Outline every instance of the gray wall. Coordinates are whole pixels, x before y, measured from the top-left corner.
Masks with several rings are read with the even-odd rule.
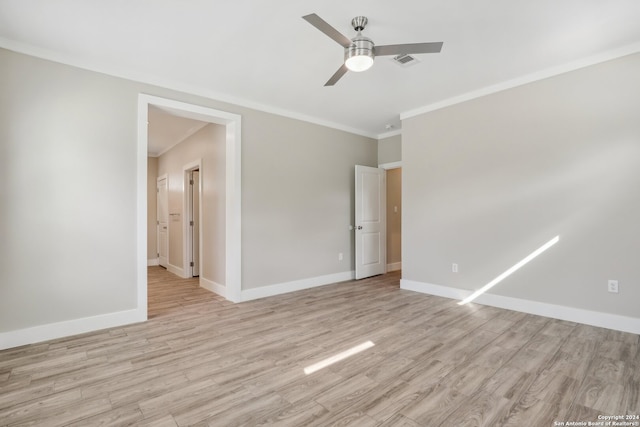
[[[133,86],[116,79],[0,50],[0,201],[0,332],[135,308],[137,304],[136,287],[136,110],[137,96]]]
[[[401,135],[395,135],[395,136],[384,138],[378,140],[378,164],[382,164],[398,162],[402,160],[402,139]]]
[[[352,270],[352,237],[348,229],[352,216],[353,164],[377,165],[377,141],[303,122],[34,58],[0,49],[0,239],[0,332],[127,310],[136,308],[136,153],[138,93],[144,93],[202,105],[242,115],[242,210],[243,289]],[[343,263],[336,261],[339,250],[346,255]]]
[[[640,55],[636,54],[403,120],[403,279],[471,290],[481,287],[554,236],[560,235],[560,242],[490,291],[494,294],[640,318],[640,270],[637,265],[640,247]],[[620,294],[611,294],[606,291],[607,279],[619,279]],[[460,273],[452,273],[450,265],[459,263]]]
[[[184,275],[184,224],[186,212],[184,212],[185,192],[183,166],[201,160],[200,178],[202,182],[202,195],[201,201],[202,215],[200,223],[202,238],[201,246],[203,263],[200,267],[201,277],[221,285],[226,285],[225,262],[225,179],[225,138],[226,128],[220,125],[208,124],[194,134],[172,148],[158,158],[158,169],[156,177],[166,174],[168,179],[168,205],[170,214],[178,214],[169,217],[169,260],[170,268],[178,267],[180,274]]]
[[[353,233],[348,228],[354,217],[354,193],[355,165],[377,166],[377,141],[328,128],[273,115],[262,114],[252,117],[252,126],[243,126],[243,207],[243,279],[243,289],[326,275],[354,270]],[[338,261],[339,252],[344,253],[344,261]],[[247,123],[243,117],[243,125]]]

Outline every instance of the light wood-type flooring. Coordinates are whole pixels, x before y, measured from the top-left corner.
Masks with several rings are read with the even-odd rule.
[[[227,426],[246,425],[315,426],[553,426],[569,421],[597,422],[599,415],[640,415],[640,336],[473,304],[461,307],[452,300],[399,290],[399,273],[337,284],[236,305],[196,286],[198,281],[179,279],[159,267],[149,268],[149,322],[0,351],[0,425],[87,426],[129,425],[144,426]],[[306,376],[303,368],[370,340],[374,347]]]

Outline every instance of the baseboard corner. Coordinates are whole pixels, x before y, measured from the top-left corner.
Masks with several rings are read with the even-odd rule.
[[[242,290],[241,297],[241,301],[248,301],[297,291],[352,280],[355,278],[355,271],[348,271],[346,272],[338,273],[298,280],[249,289]]]
[[[199,286],[209,291],[226,298],[226,286],[217,283],[200,276],[199,281]]]

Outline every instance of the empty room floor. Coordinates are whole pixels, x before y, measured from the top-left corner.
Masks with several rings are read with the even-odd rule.
[[[361,426],[553,426],[566,421],[598,421],[599,416],[640,414],[640,336],[473,304],[460,307],[455,301],[399,289],[399,272],[234,305],[197,286],[197,280],[182,280],[158,267],[149,268],[149,322],[0,351],[0,425],[57,425],[218,426],[253,425],[312,426],[346,425]],[[304,369],[369,341],[368,348],[308,375]]]

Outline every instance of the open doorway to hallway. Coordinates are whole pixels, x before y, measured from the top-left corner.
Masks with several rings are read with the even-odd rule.
[[[226,126],[177,116],[153,106],[149,106],[149,155],[148,180],[159,182],[155,193],[157,210],[153,205],[153,191],[149,196],[149,224],[156,224],[156,252],[159,266],[165,267],[168,272],[182,279],[197,277],[196,284],[211,291],[224,286],[226,273],[225,268],[225,156]],[[153,230],[149,227],[149,253],[153,256]],[[153,218],[154,209],[158,217]],[[185,282],[171,282],[178,285]],[[157,264],[153,260],[148,264]]]
[[[241,191],[240,180],[240,135],[241,123],[239,115],[148,95],[139,95],[138,171],[146,171],[146,179],[139,177],[138,183],[147,182],[146,200],[138,199],[139,205],[146,203],[139,212],[146,212],[146,218],[138,216],[138,224],[146,222],[145,234],[139,233],[139,242],[146,242],[146,252],[139,243],[140,266],[145,265],[144,276],[138,275],[139,309],[147,314],[149,307],[149,269],[158,265],[157,210],[157,197],[156,178],[164,174],[167,178],[168,209],[167,232],[167,270],[182,279],[190,278],[194,275],[199,286],[232,301],[240,301],[241,266],[240,259],[240,195]],[[189,179],[196,170],[200,183],[197,190],[199,217],[204,219],[203,210],[206,214],[207,221],[200,221],[196,240],[191,232],[193,217],[189,207],[193,202],[188,196]],[[173,144],[161,149],[153,148],[158,134],[170,136]],[[183,124],[180,131],[171,133],[173,127],[166,128],[167,123],[179,121]],[[195,255],[197,259],[197,265],[190,265]],[[139,194],[144,194],[143,186],[139,186]],[[156,126],[154,122],[158,123],[159,132],[155,132]],[[143,148],[146,156],[141,157]],[[187,143],[185,148],[178,145]]]

